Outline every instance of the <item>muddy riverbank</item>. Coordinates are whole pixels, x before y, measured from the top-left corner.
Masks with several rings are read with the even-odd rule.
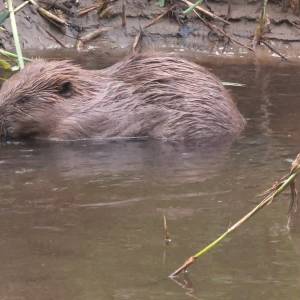
[[[186,16],[181,12],[187,7],[182,1],[175,1],[164,7],[160,7],[158,1],[138,0],[124,0],[109,1],[103,7],[103,2],[98,0],[74,1],[76,0],[39,1],[39,5],[59,17],[65,24],[54,24],[40,14],[35,6],[29,4],[17,13],[17,21],[23,49],[32,49],[71,48],[78,46],[78,42],[85,38],[87,34],[98,32],[98,36],[94,39],[81,45],[81,49],[99,48],[103,51],[113,52],[128,51],[135,42],[138,35],[142,31],[139,47],[148,48],[180,48],[209,53],[234,54],[243,54],[251,52],[247,47],[252,48],[254,35],[259,17],[261,13],[261,1],[233,1],[229,7],[228,1],[208,1],[208,6],[203,5],[214,17],[209,17],[205,14],[201,14],[205,22],[194,14]],[[296,58],[300,57],[300,20],[295,8],[289,7],[285,9],[281,1],[268,2],[267,11],[269,24],[264,35],[264,40],[273,48],[286,56]],[[13,42],[9,19],[2,24],[3,29],[0,33],[1,46],[6,49],[13,49]],[[264,46],[260,46],[272,55],[276,55]],[[20,5],[22,0],[14,1],[15,6]],[[146,28],[153,20],[157,20],[152,25]],[[215,19],[215,15],[225,20]],[[219,29],[225,31],[225,36]]]

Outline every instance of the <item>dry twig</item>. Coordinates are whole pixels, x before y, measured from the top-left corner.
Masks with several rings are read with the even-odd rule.
[[[214,32],[217,34],[220,34],[226,37],[232,42],[252,52],[254,52],[254,50],[250,47],[240,42],[227,33],[222,29],[215,25],[214,25],[207,21],[203,18],[194,10],[195,13],[204,24]]]
[[[170,235],[168,230],[166,217],[167,216],[163,215],[163,219],[164,231],[164,239],[166,244],[169,244],[171,241]]]
[[[140,29],[138,33],[135,37],[132,47],[132,52],[135,53],[137,52],[137,47],[139,44],[142,37],[142,29]]]
[[[95,39],[101,35],[104,32],[108,31],[111,28],[104,27],[102,28],[100,28],[88,33],[85,35],[79,38],[79,39],[76,46],[77,50],[80,50],[83,46],[84,44],[89,42],[94,39]]]
[[[194,7],[200,12],[212,18],[220,21],[228,25],[230,25],[230,23],[224,19],[214,14],[198,5],[198,6]],[[195,4],[187,0],[182,0],[183,2],[189,6],[191,6]]]
[[[126,5],[125,0],[122,0],[122,27],[126,27],[127,22],[126,13]]]
[[[95,10],[99,8],[99,5],[92,5],[92,6],[80,9],[78,13],[78,16],[81,17],[89,13],[90,12]]]

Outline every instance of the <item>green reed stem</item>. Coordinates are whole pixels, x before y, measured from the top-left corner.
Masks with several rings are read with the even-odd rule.
[[[229,235],[233,232],[240,226],[265,206],[271,203],[275,197],[282,193],[291,183],[293,183],[296,177],[300,171],[300,166],[298,161],[299,157],[300,159],[299,154],[294,162],[297,161],[297,165],[293,167],[291,172],[289,176],[277,184],[275,190],[263,199],[259,204],[243,217],[233,225],[225,232],[221,235],[215,240],[185,261],[185,263],[172,273],[169,277],[174,277],[180,274],[181,272],[186,270],[189,266],[195,262],[195,260],[206,253],[211,250]]]
[[[7,0],[8,5],[8,9],[10,13],[10,17],[12,30],[14,40],[17,56],[19,68],[22,69],[24,68],[24,61],[20,44],[17,27],[15,17],[12,0]]]
[[[0,49],[0,54],[7,57],[14,58],[18,58],[17,54],[16,54],[12,52],[7,51],[3,49]],[[32,61],[31,59],[24,57],[22,58],[26,61]]]
[[[195,8],[195,7],[199,5],[204,1],[202,0],[198,0],[198,1],[185,10],[183,12],[184,14],[188,14],[192,12]]]

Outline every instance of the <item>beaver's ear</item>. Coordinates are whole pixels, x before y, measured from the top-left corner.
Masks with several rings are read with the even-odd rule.
[[[66,81],[62,83],[61,83],[59,87],[58,88],[58,93],[62,96],[67,97],[71,97],[73,95],[73,91],[74,92],[72,83],[70,81]]]

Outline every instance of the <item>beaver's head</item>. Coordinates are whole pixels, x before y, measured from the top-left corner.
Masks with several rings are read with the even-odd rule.
[[[44,60],[36,60],[29,64],[21,71],[14,75],[3,84],[0,94],[0,134],[2,138],[21,138],[48,137],[50,133],[54,131],[57,125],[65,118],[72,113],[74,107],[81,99],[86,90],[91,90],[89,80],[85,77],[92,77],[87,75],[89,71],[84,70],[67,61],[58,61],[48,62]]]

